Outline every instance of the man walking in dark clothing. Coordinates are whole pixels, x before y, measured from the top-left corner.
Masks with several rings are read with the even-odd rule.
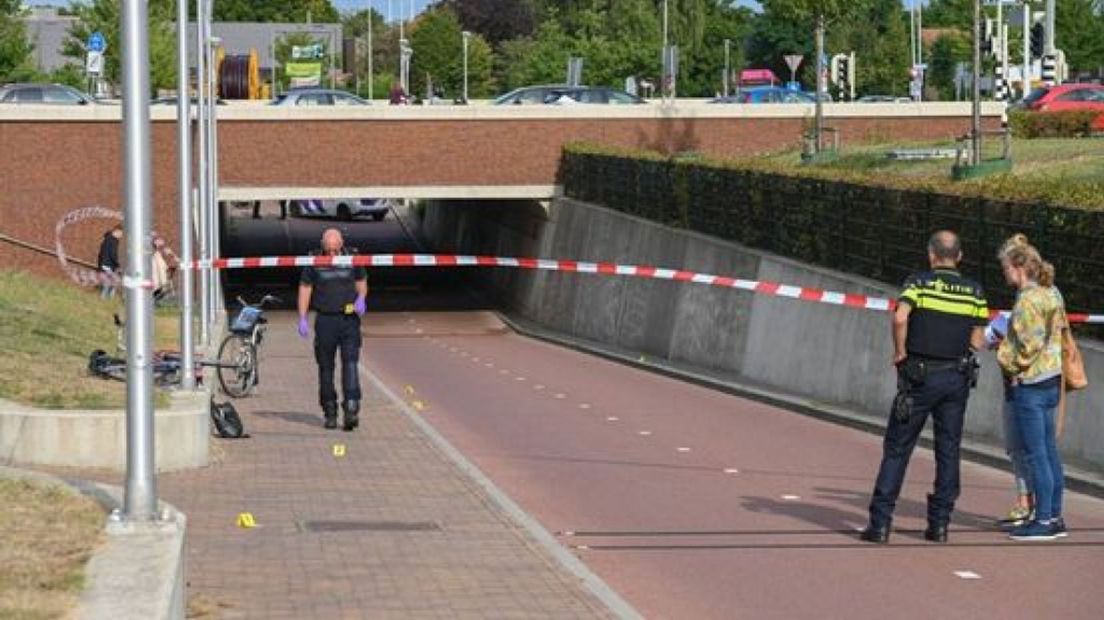
[[[366,312],[367,274],[363,267],[306,267],[301,276],[298,299],[298,333],[303,338],[309,337],[308,311],[316,311],[314,350],[318,368],[320,404],[322,408],[325,428],[336,428],[338,395],[334,385],[335,356],[340,348],[342,372],[342,387],[344,419],[343,427],[345,431],[353,431],[359,424],[358,416],[361,396],[358,364],[361,345],[360,318]],[[343,239],[339,230],[330,228],[325,231],[322,238],[323,255],[336,256],[343,254]]]
[[[123,237],[123,229],[121,225],[117,225],[104,234],[98,251],[97,266],[100,274],[101,286],[101,297],[105,299],[113,298],[120,268],[118,253],[119,240]]]

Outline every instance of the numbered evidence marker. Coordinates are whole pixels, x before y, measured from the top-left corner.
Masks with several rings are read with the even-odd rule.
[[[248,512],[241,512],[237,518],[237,527],[244,529],[250,529],[257,526],[254,516]]]
[[[413,386],[411,385],[406,385],[404,389],[407,395],[412,396],[415,394],[415,390]]]
[[[338,443],[333,445],[332,449],[334,458],[338,458],[346,456],[346,448],[345,444]]]
[[[415,410],[420,412],[425,410],[426,407],[424,402],[420,400],[415,400],[410,404]]]

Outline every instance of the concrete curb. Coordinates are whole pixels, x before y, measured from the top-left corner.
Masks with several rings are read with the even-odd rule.
[[[123,491],[118,487],[79,480],[65,479],[35,472],[0,466],[0,478],[30,481],[59,488],[95,499],[109,514],[106,527],[107,539],[95,552],[85,568],[86,586],[73,617],[83,620],[182,620],[185,616],[185,548],[186,517],[170,504],[160,502],[160,519],[147,523],[123,523],[115,517],[123,502]]]
[[[430,424],[415,412],[380,379],[361,365],[360,370],[368,379],[372,385],[393,402],[406,417],[429,439],[433,446],[486,494],[492,505],[502,512],[505,516],[528,534],[539,547],[564,569],[579,580],[588,591],[609,609],[617,618],[637,620],[644,617],[586,566],[581,560],[572,554],[532,516],[528,514]]]
[[[634,353],[563,335],[541,327],[530,321],[497,310],[496,315],[508,326],[518,334],[606,359],[633,367],[768,404],[774,406],[878,435],[884,432],[886,421],[881,418],[834,405],[792,395],[767,388],[737,381],[719,374],[652,359]],[[961,455],[970,461],[1001,469],[1008,469],[1008,458],[1003,448],[964,437],[961,447]],[[1067,489],[1098,497],[1104,498],[1104,477],[1064,464]],[[933,443],[930,429],[924,431],[919,443],[926,449],[931,449]]]

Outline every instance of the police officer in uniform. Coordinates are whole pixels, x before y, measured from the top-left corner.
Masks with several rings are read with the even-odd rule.
[[[987,304],[981,286],[959,274],[957,267],[962,257],[960,241],[952,231],[937,231],[928,243],[930,270],[913,274],[906,279],[893,318],[894,364],[898,372],[898,392],[885,434],[882,459],[869,509],[871,521],[861,535],[862,540],[875,543],[888,543],[893,511],[902,486],[910,456],[928,417],[932,416],[935,441],[936,473],[933,492],[927,496],[927,528],[923,535],[931,542],[946,542],[948,525],[959,490],[959,451],[969,390],[976,381],[977,365],[972,352],[984,347],[984,331],[988,318]]]
[[[340,348],[342,372],[342,407],[344,414],[343,427],[345,431],[353,431],[358,425],[358,416],[361,397],[358,366],[361,345],[360,318],[366,311],[367,273],[363,267],[305,267],[301,276],[298,299],[298,333],[303,338],[309,337],[308,309],[316,311],[314,349],[318,370],[320,403],[322,408],[325,428],[332,429],[337,427],[338,395],[334,387],[335,355]],[[334,256],[343,254],[343,239],[339,230],[330,228],[325,231],[322,238],[323,255]]]

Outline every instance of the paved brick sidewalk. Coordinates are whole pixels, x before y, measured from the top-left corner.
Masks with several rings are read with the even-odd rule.
[[[292,328],[278,317],[262,352],[262,382],[258,396],[236,402],[252,438],[238,441],[217,440],[221,463],[199,471],[161,475],[159,494],[188,514],[188,571],[193,608],[223,605],[214,618],[526,618],[541,617],[574,618],[610,617],[604,606],[500,513],[474,484],[438,452],[402,412],[380,395],[367,390],[361,429],[354,433],[322,430],[316,407],[314,364],[309,344],[292,337]],[[240,512],[252,512],[259,526],[248,530],[235,526]],[[346,444],[346,456],[334,457],[334,443]],[[313,531],[319,528],[359,528],[352,531]]]

